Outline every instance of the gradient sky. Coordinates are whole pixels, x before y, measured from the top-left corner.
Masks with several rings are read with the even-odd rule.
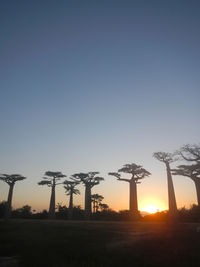
[[[199,143],[200,85],[200,1],[152,1],[123,1],[60,1],[0,1],[0,126],[0,173],[19,173],[27,177],[26,181],[16,183],[13,199],[13,207],[20,207],[28,203],[34,209],[48,208],[50,193],[49,188],[37,185],[46,170],[61,171],[68,176],[76,172],[99,171],[105,180],[102,184],[93,188],[93,193],[102,194],[105,198],[104,202],[116,210],[128,208],[128,183],[119,182],[113,177],[106,175],[110,171],[116,171],[124,164],[134,162],[143,166],[153,174],[138,186],[139,209],[152,204],[164,209],[167,209],[167,185],[164,165],[152,157],[153,152],[160,151],[172,152],[187,143]],[[190,178],[173,177],[178,207],[189,206],[197,201],[193,183]],[[56,202],[68,203],[68,198],[64,193],[64,189],[60,185],[56,192]],[[0,201],[7,198],[8,186],[0,181]],[[75,198],[75,204],[83,204],[83,186],[79,185],[82,195]]]

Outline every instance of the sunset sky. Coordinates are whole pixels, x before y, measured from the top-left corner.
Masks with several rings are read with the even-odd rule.
[[[106,175],[109,172],[116,171],[127,163],[140,164],[153,174],[138,186],[139,210],[151,205],[163,209],[167,209],[167,186],[165,166],[152,157],[153,152],[160,151],[173,152],[184,144],[200,142],[199,104],[200,94],[200,4],[199,0],[147,1],[110,0],[106,1],[49,1],[4,1],[0,1],[0,104],[0,173],[18,173],[28,177],[25,181],[17,182],[13,197],[13,207],[21,207],[27,204],[38,210],[49,209],[50,188],[37,185],[45,171],[61,171],[68,176],[78,172],[99,171],[106,181],[93,188],[93,193],[98,193],[104,196],[104,201],[114,210],[128,209],[129,188],[127,183],[117,181],[114,177]],[[193,182],[188,178],[176,176],[173,178],[178,207],[189,206],[196,202],[196,194]],[[63,187],[59,186],[56,191],[56,203],[68,204],[68,196],[65,195]],[[0,201],[7,199],[8,186],[0,180]],[[83,185],[80,185],[81,195],[75,197],[75,204],[83,205],[84,196]]]

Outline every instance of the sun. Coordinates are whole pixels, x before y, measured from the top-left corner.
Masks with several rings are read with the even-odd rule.
[[[162,210],[158,207],[153,205],[149,205],[144,207],[140,210],[143,211],[147,212],[151,214],[161,211],[159,210]]]

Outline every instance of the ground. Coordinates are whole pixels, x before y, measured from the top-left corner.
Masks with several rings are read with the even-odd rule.
[[[0,266],[26,266],[30,267],[35,266],[61,267],[68,266],[87,267],[134,266],[163,267],[174,266],[179,267],[200,266],[200,234],[197,230],[198,224],[179,224],[155,223],[143,222],[145,223],[122,222],[87,222],[69,221],[27,220],[12,220],[8,223],[0,220]]]

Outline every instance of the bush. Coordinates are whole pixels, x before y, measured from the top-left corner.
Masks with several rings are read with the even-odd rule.
[[[7,203],[6,201],[2,201],[1,203],[0,201],[0,218],[3,218],[5,215]]]

